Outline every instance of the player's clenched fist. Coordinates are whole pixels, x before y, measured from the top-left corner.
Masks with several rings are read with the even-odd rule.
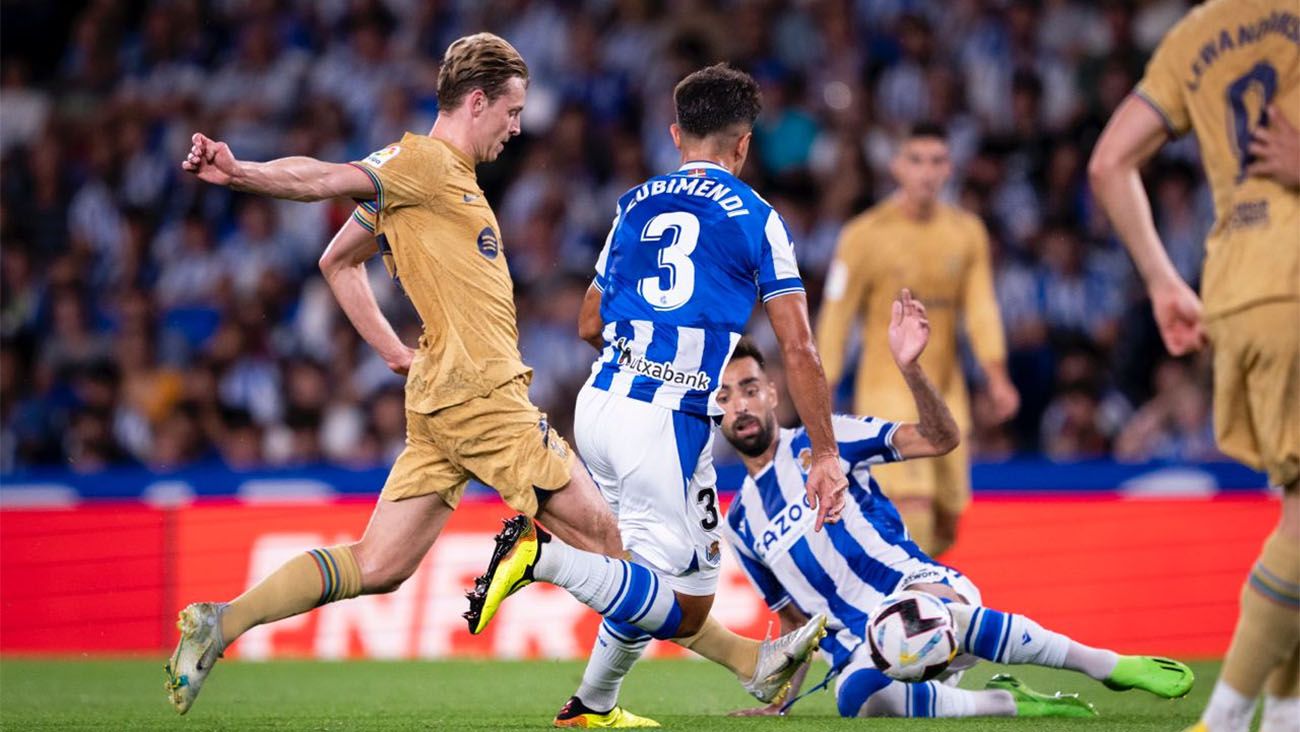
[[[202,181],[218,185],[229,185],[238,171],[238,164],[227,144],[213,140],[200,133],[195,133],[192,137],[192,148],[182,164],[182,169],[194,174]]]
[[[808,475],[806,486],[809,504],[818,510],[814,529],[819,532],[824,524],[839,522],[845,503],[845,493],[848,484],[838,455],[828,454],[815,458]]]

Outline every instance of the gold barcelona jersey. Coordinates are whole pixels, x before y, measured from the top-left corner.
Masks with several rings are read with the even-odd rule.
[[[387,267],[413,304],[425,328],[406,383],[406,409],[425,414],[483,396],[516,377],[531,372],[520,359],[512,281],[508,270],[498,222],[478,185],[473,160],[444,141],[424,135],[407,133],[401,140],[353,164],[370,175],[378,193],[376,199],[362,203],[353,216],[358,223],[374,233]]]
[[[854,218],[844,226],[827,282],[818,322],[817,339],[828,381],[836,384],[843,372],[847,339],[855,322],[862,321],[863,351],[855,381],[855,412],[862,414],[882,414],[892,419],[913,420],[918,416],[906,385],[892,359],[887,339],[892,303],[905,286],[925,305],[931,331],[930,341],[919,361],[951,406],[963,430],[969,426],[966,391],[958,348],[958,330],[963,321],[975,356],[982,364],[1005,360],[1005,344],[999,309],[994,296],[987,231],[975,215],[941,202],[928,220],[916,221],[905,215],[896,199],[889,198]]]
[[[1265,107],[1274,103],[1293,126],[1300,123],[1300,4],[1293,0],[1212,0],[1189,12],[1161,42],[1135,92],[1161,115],[1173,135],[1195,131],[1214,202],[1216,221],[1207,241],[1202,290],[1207,316],[1213,317],[1261,302],[1300,299],[1300,193],[1269,180],[1246,175],[1252,130],[1265,121]]]

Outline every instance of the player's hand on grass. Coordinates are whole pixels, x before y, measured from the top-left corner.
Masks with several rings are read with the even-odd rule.
[[[1258,125],[1253,129],[1249,152],[1255,159],[1247,168],[1247,173],[1253,176],[1268,178],[1290,188],[1300,188],[1300,132],[1281,113],[1274,104],[1268,108],[1267,123]]]
[[[845,493],[848,483],[840,463],[839,455],[834,454],[824,454],[815,458],[808,475],[806,486],[809,505],[817,509],[817,516],[814,527],[815,531],[820,531],[825,523],[833,523],[838,522],[845,504]]]
[[[1207,338],[1204,327],[1201,300],[1184,281],[1175,277],[1169,282],[1153,287],[1150,292],[1155,319],[1165,346],[1171,355],[1180,356],[1199,350],[1207,344]]]
[[[407,375],[410,369],[415,354],[415,350],[409,347],[402,345],[400,350],[393,354],[383,357],[389,369],[400,375]]]
[[[195,133],[192,137],[192,147],[181,167],[205,182],[217,185],[228,186],[238,172],[240,166],[226,143],[213,140],[200,133]]]
[[[915,363],[927,345],[930,334],[930,327],[923,304],[918,299],[913,299],[909,289],[903,288],[892,306],[891,320],[888,331],[888,339],[891,352],[899,368],[905,368]]]
[[[732,711],[727,715],[730,717],[756,717],[779,716],[784,716],[781,710],[783,704],[774,704],[766,706],[740,709]]]

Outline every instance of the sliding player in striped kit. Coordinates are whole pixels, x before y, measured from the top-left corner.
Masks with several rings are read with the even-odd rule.
[[[671,607],[679,624],[666,636],[730,668],[752,692],[769,670],[767,646],[735,635],[708,617],[717,585],[721,555],[720,517],[711,454],[713,418],[722,415],[713,398],[722,372],[758,299],[762,299],[781,345],[792,393],[810,439],[810,472],[807,487],[817,526],[837,520],[847,485],[831,431],[829,393],[812,335],[804,292],[787,227],[777,212],[736,176],[743,166],[760,104],[758,86],[748,75],[720,64],[688,75],[674,90],[677,120],[670,130],[683,158],[678,171],[653,178],[623,195],[582,311],[580,333],[602,352],[578,400],[575,418],[576,444],[618,520],[624,544],[638,567],[653,568],[652,583],[626,581],[620,567],[586,561],[538,533],[501,537],[488,572],[472,597],[472,612],[486,618],[508,594],[533,579],[560,585],[606,616],[581,685],[556,718],[556,726],[612,726],[620,683],[652,635],[666,637],[643,622],[618,621],[602,609]],[[824,618],[815,616],[794,633],[788,659],[802,654],[802,643],[822,635]]]
[[[820,533],[811,532],[810,513],[803,501],[809,441],[804,429],[779,429],[775,420],[777,391],[765,373],[761,354],[750,342],[742,340],[724,374],[717,400],[725,412],[721,432],[742,455],[749,476],[727,513],[725,534],[757,590],[780,616],[783,627],[800,625],[809,613],[827,613],[830,633],[821,644],[838,678],[836,693],[840,715],[936,717],[991,716],[1091,717],[1097,713],[1077,696],[1039,694],[1010,676],[995,676],[981,692],[954,688],[958,674],[981,658],[1001,663],[1038,665],[1080,671],[1114,689],[1140,688],[1165,698],[1183,697],[1191,688],[1194,676],[1185,665],[1168,659],[1119,655],[1111,651],[1087,647],[1022,616],[981,606],[980,592],[968,577],[931,559],[910,539],[897,511],[870,475],[869,465],[943,454],[956,447],[960,432],[953,416],[917,361],[930,336],[924,307],[904,289],[893,305],[888,335],[889,349],[911,393],[920,422],[899,424],[870,417],[836,416],[832,425],[849,478],[849,500],[841,521]],[[891,680],[875,667],[864,634],[868,615],[886,596],[905,589],[930,593],[947,602],[955,622],[961,655],[949,667],[947,680],[907,683]],[[753,715],[781,714],[787,707],[778,704],[739,713]]]

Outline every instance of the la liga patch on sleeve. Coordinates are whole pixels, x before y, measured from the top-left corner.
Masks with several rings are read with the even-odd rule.
[[[401,150],[400,146],[395,144],[374,152],[366,157],[364,162],[375,167],[381,167],[387,162],[397,155]]]

